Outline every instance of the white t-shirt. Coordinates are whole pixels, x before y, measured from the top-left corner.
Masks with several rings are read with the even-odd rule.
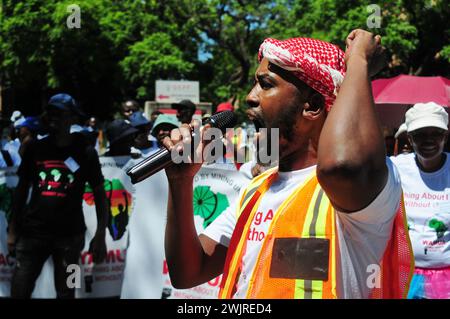
[[[401,191],[399,175],[391,161],[387,159],[389,174],[388,180],[384,188],[374,201],[363,210],[349,214],[337,212],[336,224],[340,250],[337,259],[337,292],[339,298],[367,298],[371,289],[367,284],[369,276],[373,274],[372,265],[378,265],[381,259],[390,236],[393,223],[393,219],[398,208]],[[280,172],[278,179],[274,181],[269,189],[262,198],[257,212],[252,222],[247,240],[247,248],[243,260],[243,266],[234,298],[246,298],[248,286],[256,262],[257,256],[270,225],[278,208],[287,197],[312,174],[317,167],[313,166],[301,170],[289,172]],[[217,242],[228,247],[236,222],[236,203],[225,211],[205,230],[204,234]]]
[[[3,148],[3,149],[8,151],[11,153],[18,153],[20,148],[21,144],[20,140],[17,138],[13,140],[12,140],[5,144],[5,145]]]
[[[239,167],[239,172],[245,176],[247,178],[251,180],[253,179],[253,175],[251,171],[255,164],[257,163],[254,161],[250,161],[241,165],[240,169]]]
[[[423,268],[440,268],[450,266],[450,153],[447,153],[447,158],[442,168],[435,172],[427,173],[420,170],[415,161],[415,153],[405,155],[401,155],[392,158],[400,173],[404,193],[405,207],[408,221],[409,233],[414,252],[415,260],[415,266]]]
[[[20,141],[17,137],[16,139],[10,141],[5,145],[3,149],[9,152],[10,155],[13,162],[13,166],[19,166],[21,162],[21,158],[19,154],[19,150],[21,145]]]

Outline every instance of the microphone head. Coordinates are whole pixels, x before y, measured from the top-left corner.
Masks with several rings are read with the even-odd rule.
[[[224,133],[227,128],[232,128],[236,125],[237,121],[237,117],[234,112],[230,111],[222,111],[222,112],[214,114],[209,118],[202,124],[210,124],[214,127],[218,128]]]

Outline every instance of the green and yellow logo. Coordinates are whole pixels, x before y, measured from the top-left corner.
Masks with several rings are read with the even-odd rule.
[[[441,239],[444,235],[448,228],[447,227],[444,222],[439,220],[435,218],[434,218],[429,221],[428,226],[436,231],[436,233],[437,239]]]
[[[209,186],[198,186],[194,188],[193,200],[194,216],[196,215],[200,216],[203,220],[203,227],[206,228],[210,224],[229,206],[229,202],[227,196],[223,194],[219,193],[215,193],[211,191]]]

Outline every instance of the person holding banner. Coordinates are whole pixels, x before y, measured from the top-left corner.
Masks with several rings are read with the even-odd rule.
[[[85,233],[86,228],[81,204],[87,181],[93,190],[97,216],[97,229],[88,249],[93,255],[94,264],[102,262],[106,256],[105,234],[108,214],[103,177],[97,152],[80,133],[69,134],[73,116],[80,111],[74,99],[69,94],[58,94],[50,98],[43,118],[49,133],[47,137],[34,140],[27,145],[22,161],[17,173],[19,179],[12,207],[12,219],[9,226],[8,237],[8,248],[11,254],[16,254],[16,264],[11,285],[11,298],[30,298],[36,281],[47,258],[51,256],[54,264],[54,275],[57,298],[75,298],[75,285],[69,285],[68,277],[74,272],[67,267],[78,265],[80,253],[84,247]],[[26,205],[30,185],[32,189],[30,203]]]
[[[253,111],[252,119],[257,127],[279,128],[279,165],[254,178],[234,207],[224,212],[198,237],[194,226],[192,208],[192,181],[201,164],[186,164],[174,165],[166,169],[169,185],[168,215],[165,238],[166,259],[173,287],[182,288],[194,287],[223,273],[219,298],[405,298],[411,277],[413,260],[401,200],[401,186],[398,173],[386,154],[382,134],[376,117],[369,78],[382,67],[381,37],[359,29],[351,32],[346,39],[346,53],[330,43],[308,38],[294,38],[282,41],[269,38],[259,48],[259,65],[255,75],[254,86],[247,97],[247,103]],[[179,142],[187,143],[190,139],[190,127],[184,125],[178,130],[173,130],[170,138],[166,138],[165,146],[170,149],[183,147]],[[205,143],[201,143],[197,150],[200,155]]]

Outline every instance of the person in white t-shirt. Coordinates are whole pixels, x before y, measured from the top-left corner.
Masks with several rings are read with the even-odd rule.
[[[420,103],[416,104],[406,112],[406,124],[409,141],[415,153],[397,156],[392,158],[400,173],[405,202],[409,232],[415,256],[415,271],[408,298],[450,298],[450,161],[449,154],[443,151],[448,138],[448,115],[442,106],[431,102],[426,104]]]
[[[3,154],[0,154],[0,167],[19,166],[21,159],[19,150],[21,145],[20,139],[17,135],[17,126],[25,122],[25,118],[20,111],[16,110],[12,114],[10,118],[11,124],[9,128],[9,138],[5,138],[2,142],[1,148]]]
[[[380,285],[379,277],[382,260],[389,248],[401,197],[400,181],[397,171],[385,154],[384,142],[374,109],[369,77],[380,69],[381,37],[359,29],[351,32],[346,39],[347,48],[345,53],[332,44],[309,38],[294,38],[282,41],[269,38],[264,41],[259,52],[260,64],[255,74],[254,86],[247,97],[247,103],[252,110],[249,117],[258,128],[279,128],[279,165],[255,178],[250,184],[260,183],[254,189],[246,188],[238,202],[224,212],[201,235],[197,235],[193,219],[192,196],[193,178],[202,165],[184,163],[166,168],[169,184],[168,214],[165,237],[166,257],[172,286],[182,289],[198,285],[224,273],[219,298],[368,298]],[[163,141],[168,150],[179,150],[191,140],[191,127],[185,123]],[[297,231],[297,225],[305,226],[298,236],[277,236],[289,227]],[[301,196],[310,184],[315,186],[312,196]],[[408,275],[400,292],[394,296],[406,296]],[[307,216],[293,219],[286,218],[297,214],[296,202],[299,210]],[[397,266],[394,262],[387,270],[394,273]],[[205,143],[200,143],[197,151],[200,155]],[[202,130],[202,134],[210,128],[207,124]],[[406,225],[402,226],[407,237]]]

